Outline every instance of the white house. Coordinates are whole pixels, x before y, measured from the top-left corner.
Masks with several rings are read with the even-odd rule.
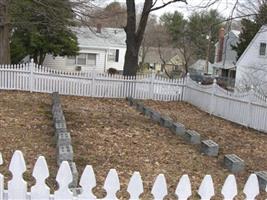
[[[188,69],[190,74],[192,74],[203,75],[206,71],[206,67],[207,63],[206,60],[200,59],[198,60],[194,63],[191,65],[190,65]],[[208,62],[208,74],[212,74],[213,72],[213,68],[212,70],[211,64],[212,63]]]
[[[231,48],[233,47],[231,46],[235,46],[239,40],[239,37],[240,31],[234,30],[229,31],[226,35],[224,29],[225,28],[221,28],[219,35],[219,40],[215,45],[215,60],[214,64],[212,64],[214,74],[219,76],[222,77],[235,79],[236,68],[235,63],[236,65],[237,57],[237,52]]]
[[[123,29],[117,28],[101,28],[99,25],[96,30],[92,30],[87,27],[74,28],[77,35],[79,47],[79,55],[75,56],[65,57],[59,57],[61,56],[54,57],[51,55],[47,55],[44,61],[43,65],[49,67],[53,69],[57,69],[69,71],[85,71],[92,70],[94,67],[96,71],[103,72],[107,71],[110,68],[114,68],[119,71],[123,71],[123,68],[126,50],[126,35]]]
[[[238,88],[250,88],[252,85],[256,89],[261,91],[266,94],[267,94],[267,42],[267,25],[265,25],[261,27],[261,28],[250,43],[242,55],[239,59],[236,65],[237,67],[236,79],[236,83],[235,87]]]

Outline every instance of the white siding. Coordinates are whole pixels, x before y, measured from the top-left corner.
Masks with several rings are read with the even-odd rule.
[[[43,65],[50,68],[55,69],[60,69],[64,70],[65,68],[65,58],[63,57],[57,56],[55,57],[51,55],[47,55],[44,61]]]
[[[125,58],[126,48],[115,48],[113,49],[118,49],[119,51],[119,61],[117,62],[107,61],[107,69],[110,68],[114,68],[118,70],[118,71],[122,71],[123,70],[124,62]]]
[[[239,40],[234,33],[230,32],[225,38],[224,44],[226,48],[224,50],[223,55],[223,59],[227,60],[228,61],[233,62],[235,63],[237,59],[237,52],[231,48],[233,47],[231,46],[235,46]]]
[[[260,43],[263,42],[267,43],[267,27],[263,26],[256,36],[254,38],[251,43],[247,48],[246,50],[240,58],[237,63],[236,85],[237,89],[238,88],[248,87],[252,85],[255,87],[259,87],[261,89],[265,90],[266,94],[267,92],[267,59],[267,55],[263,56],[259,56]]]
[[[95,67],[96,71],[103,72],[112,67],[118,70],[123,70],[124,58],[126,50],[122,48],[120,49],[119,62],[110,62],[106,63],[106,58],[108,50],[102,49],[95,49],[83,48],[78,52],[81,53],[96,54],[96,66],[82,66],[82,71],[86,71],[91,70]],[[60,56],[54,57],[51,55],[47,55],[46,57],[43,65],[50,68],[68,71],[75,71],[76,66],[80,66],[78,64],[74,65],[67,65],[66,61],[67,57],[62,57]]]

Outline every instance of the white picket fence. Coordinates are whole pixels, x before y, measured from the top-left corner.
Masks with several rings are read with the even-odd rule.
[[[155,76],[155,74],[145,75],[139,75],[135,77],[127,77],[120,75],[111,75],[95,72],[97,71],[79,72],[68,72],[52,69],[37,65],[32,62],[31,63],[20,65],[4,65],[0,66],[0,89],[21,90],[35,92],[43,92],[50,93],[58,91],[61,94],[70,95],[115,98],[125,98],[129,96],[139,99],[149,99],[167,101],[182,100],[182,97],[184,85],[184,79],[172,80]]]
[[[257,130],[262,131],[267,133],[267,102],[266,97],[256,93],[253,89],[251,91],[242,93],[235,92],[235,93],[225,90],[217,85],[215,80],[213,85],[200,85],[188,78],[187,80],[185,92],[184,96],[184,100],[198,107],[202,110],[225,119]]]
[[[67,161],[63,161],[58,171],[56,178],[59,188],[52,195],[49,188],[44,181],[49,177],[49,170],[45,159],[42,155],[38,158],[35,164],[32,175],[36,179],[36,184],[30,188],[29,193],[27,190],[27,182],[24,181],[23,174],[27,169],[23,155],[21,151],[15,151],[10,163],[9,170],[12,174],[12,179],[8,181],[7,190],[4,189],[4,176],[0,173],[0,200],[24,200],[28,199],[35,200],[94,200],[99,199],[93,194],[92,189],[96,187],[96,178],[92,166],[86,166],[81,176],[79,184],[81,188],[81,194],[76,195],[69,189],[69,185],[72,181],[72,175],[71,170]],[[118,175],[115,169],[111,169],[106,178],[103,188],[105,189],[106,193],[104,200],[115,200],[119,198],[115,195],[120,189],[120,183]],[[130,196],[130,200],[138,200],[141,194],[144,193],[143,182],[139,172],[134,172],[128,184],[127,191]],[[197,192],[199,195],[199,199],[205,200],[209,200],[216,195],[212,178],[210,175],[206,175],[201,183]],[[175,193],[178,200],[186,200],[192,196],[192,192],[190,180],[188,175],[183,175],[178,182]],[[151,193],[155,200],[163,200],[166,195],[168,195],[168,189],[165,177],[162,173],[156,177]],[[231,200],[238,195],[237,183],[234,175],[229,175],[226,180],[221,190],[221,193],[225,200]],[[246,200],[254,200],[259,193],[259,185],[257,177],[255,174],[251,174],[248,179],[244,187],[243,192],[246,196]]]
[[[130,96],[137,99],[150,99],[164,101],[185,101],[190,103],[209,113],[248,127],[250,127],[260,131],[267,132],[267,99],[252,90],[244,93],[232,92],[227,91],[215,84],[206,86],[200,85],[192,80],[188,76],[184,79],[175,79],[173,80],[159,77],[154,74],[146,75],[139,75],[135,77],[127,77],[120,75],[112,75],[97,73],[96,71],[80,72],[66,72],[39,66],[31,62],[31,63],[20,65],[0,65],[0,89],[29,91],[34,92],[40,92],[51,93],[57,91],[61,94],[70,95],[115,98],[124,98]]]

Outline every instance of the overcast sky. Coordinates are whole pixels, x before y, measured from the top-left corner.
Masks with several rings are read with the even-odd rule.
[[[173,12],[177,10],[178,11],[183,12],[185,16],[189,16],[194,10],[200,10],[199,6],[202,6],[208,4],[206,3],[211,1],[209,0],[187,0],[188,4],[187,5],[184,3],[180,2],[169,5],[164,8],[154,12],[152,13],[155,14],[158,16],[162,15],[165,12]],[[212,6],[209,8],[212,8],[216,9],[225,17],[229,17],[233,8],[234,4],[236,0],[218,0],[218,3],[216,3]],[[135,0],[139,7],[143,4],[144,0]],[[168,0],[158,0],[158,4],[161,4],[162,1],[166,1],[165,2]],[[117,0],[115,1],[125,3],[125,0]],[[107,2],[112,2],[115,0],[110,0]]]

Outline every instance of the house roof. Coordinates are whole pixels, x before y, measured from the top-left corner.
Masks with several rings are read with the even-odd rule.
[[[212,64],[213,69],[214,68],[221,69],[230,69],[235,68],[235,64],[231,62],[220,62]]]
[[[83,27],[75,27],[73,31],[77,34],[78,42],[80,47],[87,48],[85,47],[92,48],[92,47],[99,48],[106,48],[106,49],[114,47],[126,47],[126,35],[124,30],[120,28],[103,28],[101,29],[101,33],[97,33],[95,28]]]
[[[148,50],[148,51],[145,56],[145,63],[156,64],[154,63],[160,64],[164,64],[164,61],[163,63],[162,59],[167,63],[172,60],[177,60],[176,56],[182,57],[178,49],[174,48],[168,48],[170,47],[163,48],[159,48],[161,49],[154,47],[150,47]],[[176,59],[173,59],[174,58]]]
[[[239,36],[241,32],[237,30],[231,30],[231,31],[235,36],[239,38]]]
[[[229,34],[229,33],[233,33],[233,35],[237,37],[238,39],[241,32],[237,30],[232,30],[230,31],[224,35],[225,39]],[[218,40],[215,44],[215,46],[218,45],[219,41]]]
[[[236,64],[236,66],[238,66],[240,62],[244,57],[249,49],[250,49],[253,44],[257,39],[260,34],[264,32],[265,34],[267,31],[267,25],[263,25],[254,37],[245,50],[241,56],[238,60]]]
[[[206,60],[200,59],[198,60],[193,64],[189,66],[189,70],[190,69],[198,71],[204,71],[206,67]],[[208,72],[211,73],[212,73],[211,63],[209,61],[208,63]]]
[[[200,59],[198,60],[193,64],[189,66],[189,68],[199,70],[203,70],[201,69],[205,68],[206,64],[206,60]],[[212,65],[210,64],[212,63],[208,62],[208,66]]]

